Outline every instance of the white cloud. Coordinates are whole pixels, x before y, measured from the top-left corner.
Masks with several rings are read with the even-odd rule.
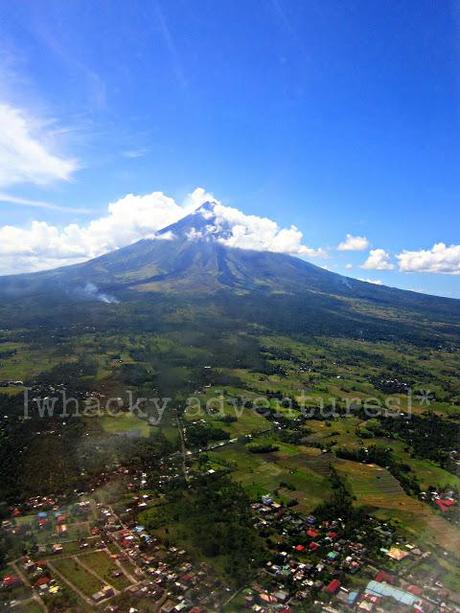
[[[460,245],[452,245],[448,246],[443,242],[434,244],[431,249],[414,251],[405,250],[396,256],[399,262],[399,269],[403,272],[421,272],[440,273],[460,275]]]
[[[363,236],[354,236],[350,234],[346,234],[346,239],[337,246],[338,251],[360,251],[364,250],[368,248],[370,244],[369,240]]]
[[[324,250],[307,247],[302,243],[303,237],[302,232],[293,225],[288,228],[280,228],[276,222],[270,219],[253,215],[247,215],[236,209],[218,203],[214,208],[217,224],[224,226],[231,225],[231,237],[219,240],[228,246],[240,248],[291,254],[310,257],[326,256]]]
[[[186,209],[195,210],[203,204],[207,202],[214,202],[220,205],[220,202],[212,193],[208,192],[202,187],[197,187],[194,191],[187,194],[184,200],[184,205],[183,205]]]
[[[351,263],[347,263],[349,264],[346,264],[345,268],[348,270],[350,270],[354,267],[353,266]]]
[[[180,204],[162,192],[154,192],[144,195],[129,194],[108,205],[106,214],[84,225],[72,224],[60,227],[41,221],[35,221],[27,227],[7,225],[0,227],[0,274],[40,270],[83,261],[132,243],[143,238],[174,238],[169,234],[156,236],[157,231],[177,221],[207,201],[216,199],[202,188],[197,188]],[[219,240],[230,246],[259,250],[265,250],[309,256],[323,255],[323,251],[310,248],[302,244],[302,233],[295,227],[281,228],[273,221],[267,218],[246,215],[237,209],[225,206],[217,201],[214,208],[216,231],[223,225],[227,231],[227,238]]]
[[[52,135],[44,130],[44,125],[36,119],[26,115],[23,111],[7,104],[0,104],[0,186],[28,183],[39,185],[45,185],[60,180],[69,180],[72,174],[77,168],[77,161],[53,154],[50,149]]]
[[[367,260],[362,264],[361,268],[371,270],[393,270],[395,265],[391,263],[390,259],[390,255],[383,249],[372,249],[369,253]]]
[[[382,281],[378,279],[364,278],[359,278],[360,281],[377,285],[383,285],[383,283]]]

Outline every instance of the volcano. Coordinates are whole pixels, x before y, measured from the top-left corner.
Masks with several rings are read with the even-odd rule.
[[[175,305],[185,304],[189,306],[206,300],[208,306],[218,304],[224,316],[239,317],[276,328],[291,324],[311,331],[360,335],[372,329],[372,335],[397,338],[401,335],[460,339],[460,301],[421,294],[360,281],[325,270],[300,258],[281,253],[243,249],[229,246],[233,230],[231,224],[216,213],[216,205],[208,201],[191,214],[158,232],[153,236],[86,262],[49,271],[0,278],[0,294],[7,305],[43,304],[50,296],[61,304],[64,299],[74,304],[82,299],[87,309],[93,300],[105,303],[113,309],[119,304],[160,302],[173,299]]]

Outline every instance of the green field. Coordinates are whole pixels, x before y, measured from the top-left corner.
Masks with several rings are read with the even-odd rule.
[[[85,566],[92,569],[102,579],[107,583],[119,590],[122,590],[131,584],[123,572],[120,577],[114,577],[112,573],[121,571],[120,569],[105,551],[96,551],[86,554],[79,555],[79,561]]]
[[[144,420],[131,413],[120,412],[118,415],[105,415],[97,419],[98,420],[104,431],[110,434],[126,434],[137,435],[143,437],[148,437],[151,431],[151,426]]]
[[[327,476],[315,470],[316,465],[309,465],[309,461],[316,459],[316,451],[298,449],[293,446],[281,445],[279,451],[263,454],[250,453],[244,445],[237,444],[224,447],[220,450],[209,453],[210,459],[219,462],[224,461],[233,471],[231,476],[240,482],[251,497],[258,498],[265,494],[271,494],[283,501],[295,499],[299,503],[296,507],[297,511],[308,512],[312,510],[320,503],[327,499],[331,491]]]
[[[93,575],[81,566],[76,559],[71,558],[67,558],[53,561],[53,566],[74,585],[86,595],[90,597],[101,589],[104,584],[96,579]]]
[[[342,460],[338,460],[335,467],[345,480],[352,493],[356,498],[356,504],[366,507],[375,515],[383,519],[393,519],[417,542],[429,547],[441,547],[453,553],[457,553],[460,543],[458,531],[453,524],[437,514],[435,510],[425,503],[407,495],[393,476],[386,470],[378,466]]]

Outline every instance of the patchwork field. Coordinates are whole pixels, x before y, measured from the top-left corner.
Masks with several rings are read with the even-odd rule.
[[[130,582],[121,569],[109,556],[105,551],[96,551],[82,555],[78,557],[79,562],[85,567],[89,568],[108,584],[119,590],[122,590],[130,585]]]
[[[90,597],[95,593],[101,590],[104,584],[104,583],[96,578],[92,573],[87,570],[78,562],[76,558],[67,558],[53,561],[52,566],[73,585],[87,596]]]
[[[248,493],[253,497],[259,497],[265,494],[273,494],[277,491],[281,500],[288,501],[294,499],[298,502],[296,509],[302,512],[309,512],[330,496],[331,490],[328,478],[313,468],[318,468],[318,456],[315,450],[300,450],[294,446],[280,444],[279,451],[263,454],[249,452],[245,445],[237,444],[209,453],[210,459],[220,462],[224,461],[233,471],[232,476],[241,483]]]
[[[440,546],[453,553],[457,553],[460,546],[460,539],[457,530],[454,525],[439,515],[427,504],[407,495],[393,476],[382,467],[339,459],[334,466],[346,481],[356,499],[356,504],[369,507],[374,515],[382,518],[396,520],[406,532],[410,533],[417,542],[423,542],[431,546],[435,545]]]
[[[370,464],[363,464],[356,462],[340,459],[336,459],[335,467],[345,480],[356,499],[358,504],[373,507],[379,509],[384,508],[406,510],[413,511],[418,509],[422,503],[408,496],[404,491],[397,480],[384,468]]]

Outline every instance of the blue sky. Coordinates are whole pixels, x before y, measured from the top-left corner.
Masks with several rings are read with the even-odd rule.
[[[41,268],[97,254],[96,245],[118,246],[145,231],[147,206],[165,208],[192,202],[185,197],[200,185],[221,201],[248,214],[272,218],[283,228],[295,224],[301,234],[316,263],[341,273],[386,284],[460,298],[460,104],[460,4],[456,2],[362,0],[347,2],[327,0],[220,0],[64,1],[38,0],[30,4],[0,1],[0,242],[0,273]],[[124,216],[145,215],[113,244],[105,236]],[[127,194],[146,195],[161,191],[176,201],[142,200],[123,200]],[[117,222],[107,210],[108,204],[119,202]],[[349,250],[336,249],[350,233]]]

